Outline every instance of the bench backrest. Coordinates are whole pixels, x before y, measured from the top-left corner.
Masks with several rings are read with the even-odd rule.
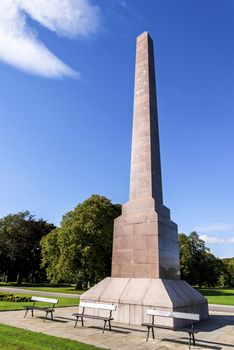
[[[85,302],[81,301],[79,305],[80,307],[87,308],[99,309],[104,310],[115,311],[117,307],[117,306],[113,304],[109,304],[93,303]]]
[[[55,305],[56,304],[58,303],[59,299],[47,298],[35,296],[32,296],[31,299],[31,301],[36,302],[47,302]]]
[[[147,315],[165,317],[174,318],[185,319],[189,320],[198,321],[200,320],[200,316],[199,314],[187,313],[177,312],[160,310],[152,309],[148,309],[147,311]]]

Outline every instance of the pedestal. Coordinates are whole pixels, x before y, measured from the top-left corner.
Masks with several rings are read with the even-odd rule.
[[[155,307],[162,310],[185,312],[199,313],[201,321],[208,318],[208,306],[206,298],[184,281],[179,280],[140,278],[129,278],[107,277],[99,283],[79,297],[82,301],[86,301],[102,303],[113,303],[117,305],[117,311],[113,313],[114,321],[127,324],[138,325],[149,320],[146,315],[146,309]],[[189,321],[177,319],[163,318],[158,317],[155,321],[159,324],[174,327],[183,327],[189,324]]]

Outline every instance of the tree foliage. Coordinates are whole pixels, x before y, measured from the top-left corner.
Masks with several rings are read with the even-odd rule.
[[[219,284],[223,287],[233,287],[234,285],[234,257],[232,258],[224,258],[222,259],[223,267],[224,267],[222,272],[219,278]]]
[[[64,215],[61,223],[61,227],[54,230],[48,235],[44,237],[41,242],[42,250],[42,264],[46,269],[48,279],[53,282],[64,281],[74,281],[80,286],[86,287],[86,282],[95,283],[110,274],[112,249],[113,229],[113,222],[116,217],[120,215],[121,205],[114,205],[105,197],[97,195],[93,195],[81,204],[78,204],[76,208]]]
[[[55,226],[41,219],[37,220],[27,211],[23,212],[20,212],[16,214],[10,214],[1,219],[0,220],[0,271],[5,277],[5,281],[16,281],[21,284],[22,278],[33,280],[37,277],[40,272],[40,262],[41,258],[40,253],[40,241],[43,236],[48,234]]]
[[[213,286],[217,285],[220,277],[224,270],[223,262],[219,259],[214,256],[205,245],[205,243],[199,236],[197,232],[193,232],[188,235],[183,234],[179,234],[179,248],[180,256],[181,278],[194,285],[198,285],[200,287],[203,285],[209,286]]]

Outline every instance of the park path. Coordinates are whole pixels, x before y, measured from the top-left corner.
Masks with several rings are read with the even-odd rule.
[[[213,304],[209,304],[209,312],[215,311],[219,312],[230,313],[234,315],[234,306],[228,305],[223,305]]]
[[[50,292],[31,290],[25,289],[17,287],[0,287],[0,292],[5,292],[21,294],[28,294],[33,295],[35,294],[44,296],[59,297],[76,298],[80,298],[80,294],[73,294]],[[234,306],[225,305],[209,304],[209,312],[221,312],[230,313],[234,315]]]
[[[63,297],[70,298],[78,298],[81,296],[78,294],[71,294],[54,292],[38,291],[34,290],[30,290],[17,287],[18,288],[12,287],[0,287],[0,292],[4,292],[22,294],[29,294],[33,295],[35,294],[43,296]]]
[[[106,331],[103,335],[102,332],[103,321],[91,320],[85,322],[85,326],[81,327],[80,322],[76,328],[74,328],[75,321],[72,314],[77,311],[77,307],[71,307],[67,308],[60,308],[56,309],[54,321],[49,320],[43,322],[44,313],[35,312],[35,317],[32,318],[30,314],[24,319],[24,310],[16,311],[4,311],[0,312],[0,323],[28,330],[70,339],[97,346],[103,348],[113,350],[188,350],[188,335],[184,332],[177,332],[161,329],[156,329],[156,338],[146,342],[146,332],[144,327],[135,326],[131,326],[113,322],[112,325],[112,332]],[[206,349],[221,350],[234,350],[234,315],[219,313],[212,313],[210,319],[198,325],[199,332],[196,336],[197,342],[196,346],[191,347],[192,350],[202,350]]]

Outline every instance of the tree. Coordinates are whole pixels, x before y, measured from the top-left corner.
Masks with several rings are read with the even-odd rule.
[[[199,236],[197,232],[193,232],[188,235],[183,234],[179,234],[179,245],[180,257],[181,277],[185,280],[191,284],[201,287],[202,285],[213,286],[218,284],[218,281],[224,267],[222,261],[214,256],[205,245],[205,243]]]
[[[220,276],[220,279],[219,279],[221,287],[233,287],[234,285],[234,257],[232,258],[223,258],[222,260],[223,266],[223,270]]]
[[[37,220],[27,211],[23,212],[20,212],[16,214],[10,214],[1,219],[0,220],[0,253],[1,271],[7,281],[16,281],[20,284],[23,278],[34,280],[40,271],[40,262],[41,258],[40,253],[40,241],[42,237],[50,232],[55,226],[41,219]]]
[[[47,276],[52,282],[65,281],[75,281],[78,287],[85,286],[89,283],[96,283],[108,275],[110,275],[111,269],[112,242],[113,236],[113,222],[116,217],[120,215],[121,209],[120,205],[113,205],[110,200],[103,196],[93,195],[81,204],[78,204],[76,208],[64,215],[61,223],[61,227],[53,231],[42,239],[41,243],[42,249],[42,266],[46,267]]]

